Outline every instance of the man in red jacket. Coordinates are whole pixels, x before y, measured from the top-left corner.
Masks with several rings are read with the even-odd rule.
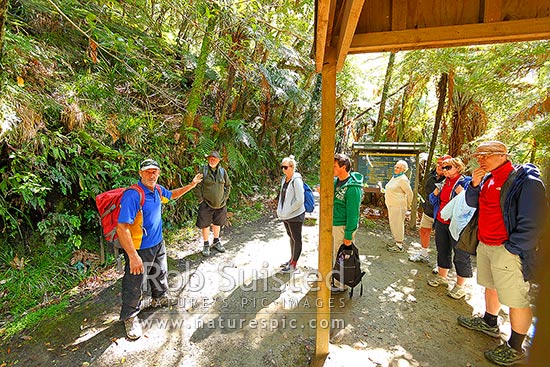
[[[538,170],[533,164],[514,165],[509,161],[507,148],[503,143],[496,141],[480,143],[474,155],[480,166],[472,175],[472,180],[466,191],[466,201],[469,206],[478,208],[478,233],[479,245],[477,249],[478,284],[485,287],[486,312],[483,317],[458,317],[458,322],[461,326],[482,332],[493,337],[499,337],[498,314],[502,304],[508,306],[512,331],[508,341],[494,349],[485,352],[485,357],[493,363],[505,366],[525,362],[526,356],[522,346],[523,342],[532,322],[532,314],[529,297],[529,282],[532,278],[537,247],[541,238],[547,213],[545,190]]]

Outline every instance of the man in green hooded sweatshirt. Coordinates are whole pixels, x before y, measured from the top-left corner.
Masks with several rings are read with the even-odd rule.
[[[363,176],[357,172],[350,172],[351,168],[351,161],[349,157],[343,154],[336,154],[334,157],[334,178],[333,225],[332,231],[333,241],[333,253],[332,258],[334,263],[339,248],[342,244],[349,245],[354,242],[355,234],[358,228],[360,207],[363,189]],[[341,287],[332,290],[335,291],[344,291]]]

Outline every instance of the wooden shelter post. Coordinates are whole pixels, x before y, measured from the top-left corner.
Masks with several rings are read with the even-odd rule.
[[[329,303],[330,291],[327,277],[332,269],[332,228],[334,187],[333,186],[333,174],[335,139],[335,126],[336,110],[335,106],[336,94],[336,58],[335,49],[329,48],[322,68],[322,94],[321,127],[320,174],[320,200],[319,233],[318,268],[322,280],[318,285],[319,289],[317,294],[319,307],[317,308],[316,351],[315,357],[317,361],[323,360],[328,354],[330,326],[331,317]]]

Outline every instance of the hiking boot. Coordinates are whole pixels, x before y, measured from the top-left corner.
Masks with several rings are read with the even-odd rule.
[[[135,340],[141,337],[142,335],[142,328],[136,315],[135,317],[131,317],[126,320],[124,320],[124,324],[127,337],[131,340]]]
[[[167,307],[172,305],[173,303],[173,299],[169,298],[167,295],[163,295],[163,296],[157,298],[153,298],[151,301],[151,307],[154,308]]]
[[[210,256],[211,253],[209,244],[205,243],[203,247],[202,254],[206,257]]]
[[[466,291],[465,291],[463,286],[460,286],[456,284],[455,285],[452,289],[453,290],[448,291],[447,295],[452,298],[457,300],[462,298],[466,295]]]
[[[526,364],[527,361],[526,356],[524,351],[520,352],[509,346],[507,342],[493,349],[485,352],[485,357],[490,361],[498,365],[503,366],[509,366],[519,364]]]
[[[289,274],[294,273],[298,271],[295,265],[288,264],[287,266],[281,269],[281,273],[287,273]]]
[[[439,275],[434,275],[436,276],[432,276],[428,281],[428,285],[432,286],[433,287],[437,287],[441,285],[447,287],[448,285],[448,279]]]
[[[396,253],[400,253],[404,252],[404,248],[396,243],[394,244],[387,245],[387,251],[389,252]]]
[[[214,247],[214,249],[221,253],[223,253],[227,250],[225,248],[219,240],[217,241],[215,241],[212,246]]]
[[[462,326],[469,329],[479,331],[488,335],[496,338],[500,337],[500,330],[498,326],[499,325],[493,326],[488,325],[482,317],[476,316],[468,317],[462,316],[457,317],[458,324]]]
[[[417,253],[410,256],[409,256],[408,260],[412,262],[422,263],[427,264],[431,263],[430,262],[429,256],[425,256],[420,253]]]

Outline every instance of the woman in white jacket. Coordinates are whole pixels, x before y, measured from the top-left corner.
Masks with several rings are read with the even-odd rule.
[[[407,210],[411,206],[413,195],[409,180],[405,173],[408,169],[407,161],[402,160],[398,160],[394,167],[394,172],[392,177],[385,187],[385,203],[388,209],[388,217],[391,231],[395,244],[391,244],[386,247],[389,252],[404,252],[403,244],[404,238],[404,222]]]
[[[290,238],[291,257],[289,261],[281,265],[283,273],[293,273],[297,271],[297,262],[301,254],[302,248],[302,228],[305,217],[304,194],[304,190],[302,177],[300,173],[296,172],[296,162],[292,155],[283,159],[281,165],[284,175],[282,180],[277,211],[278,218],[283,221],[286,231]]]

